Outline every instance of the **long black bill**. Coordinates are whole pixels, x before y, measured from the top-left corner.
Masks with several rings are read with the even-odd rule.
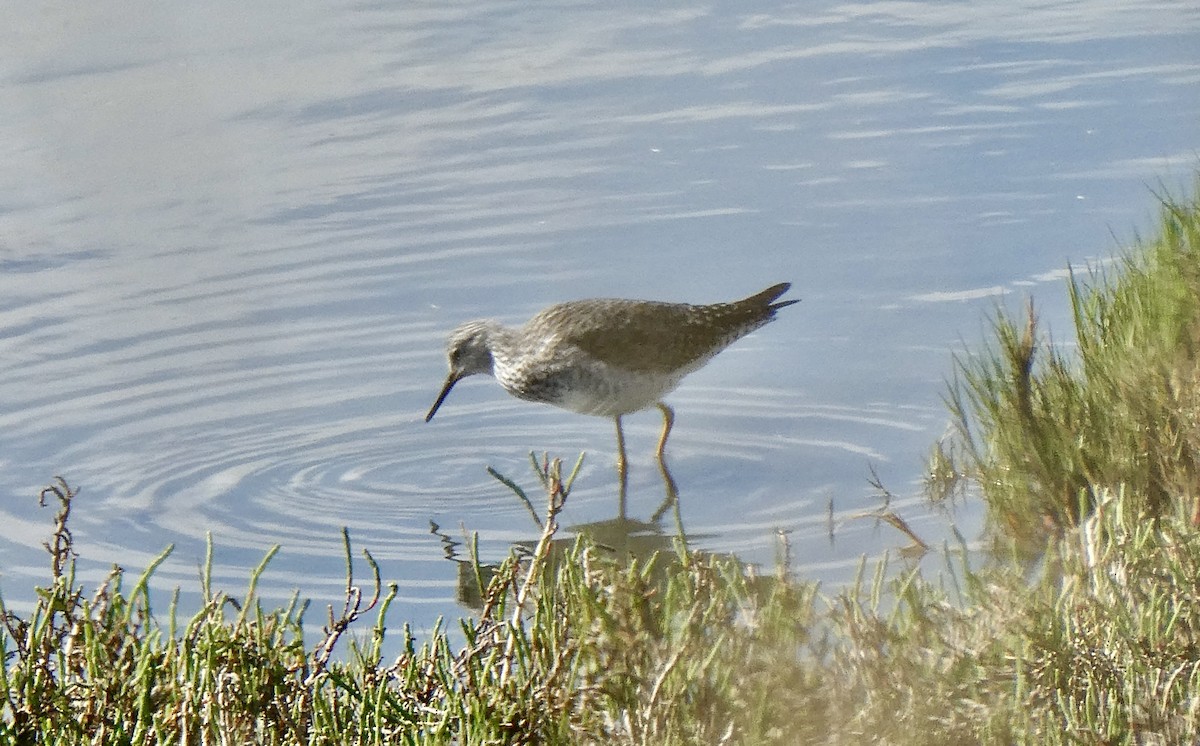
[[[440,393],[425,418],[426,423],[431,420],[450,392],[453,387],[461,377],[456,376],[452,371],[447,378],[445,383]]]

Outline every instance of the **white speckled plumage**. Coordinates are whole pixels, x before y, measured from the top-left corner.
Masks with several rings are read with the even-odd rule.
[[[621,444],[620,416],[658,404],[663,411],[666,424],[659,443],[659,460],[672,421],[669,408],[660,402],[686,375],[698,369],[728,345],[772,320],[776,311],[798,300],[776,301],[791,285],[784,282],[736,302],[701,305],[616,299],[595,299],[566,302],[542,310],[520,328],[506,327],[494,320],[470,321],[452,331],[446,344],[450,371],[439,395],[425,418],[430,421],[456,383],[463,378],[477,374],[491,374],[510,394],[525,400],[547,403],[576,412],[615,418]],[[623,479],[624,452],[618,456]]]
[[[687,375],[701,367],[729,344],[770,321],[778,309],[797,301],[773,302],[790,287],[786,282],[734,303],[696,305],[613,299],[594,299],[562,303],[545,309],[520,328],[506,327],[491,319],[466,322],[451,333],[447,345],[450,372],[441,395],[425,419],[431,419],[456,381],[473,374],[491,374],[512,395],[527,400],[549,403],[578,413],[615,417],[655,405]]]

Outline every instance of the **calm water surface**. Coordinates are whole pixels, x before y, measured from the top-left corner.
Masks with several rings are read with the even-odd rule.
[[[83,490],[72,518],[86,580],[100,577],[112,562],[137,570],[169,543],[177,550],[158,575],[159,588],[194,587],[207,532],[215,537],[218,581],[235,592],[268,545],[284,545],[263,583],[272,600],[299,588],[322,604],[340,593],[342,525],[401,587],[400,618],[425,626],[454,609],[455,571],[429,521],[456,538],[476,529],[491,560],[535,533],[525,507],[484,471],[490,465],[532,488],[528,451],[589,455],[563,522],[578,525],[610,520],[617,512],[612,423],[513,400],[484,378],[461,383],[432,424],[421,421],[444,376],[443,336],[459,322],[484,315],[519,323],[550,302],[597,295],[703,302],[734,299],[784,280],[803,301],[690,377],[669,399],[679,414],[668,455],[682,494],[682,517],[700,547],[770,563],[777,531],[788,531],[799,571],[835,583],[849,576],[859,556],[897,549],[902,537],[867,521],[845,521],[829,543],[827,507],[841,520],[880,504],[866,480],[872,467],[902,500],[894,506],[928,539],[941,540],[951,519],[924,509],[917,498],[923,458],[948,422],[940,398],[954,351],[982,340],[987,310],[1033,296],[1058,339],[1069,340],[1063,270],[1103,258],[1153,221],[1155,189],[1190,183],[1200,140],[1200,8],[1184,2],[965,3],[907,2],[692,6],[664,10],[585,3],[384,3],[30,4],[0,30],[0,500],[0,590],[18,602],[43,578],[50,512],[36,508],[35,492],[58,473]],[[659,422],[654,411],[626,418],[631,462],[629,517],[646,521],[663,496],[651,455]],[[970,505],[957,520],[978,525]]]

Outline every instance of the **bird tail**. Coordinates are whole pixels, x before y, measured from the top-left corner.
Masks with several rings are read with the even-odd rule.
[[[746,303],[751,303],[755,305],[765,307],[771,314],[780,309],[798,303],[799,299],[786,300],[778,302],[773,302],[790,289],[791,283],[784,282],[774,285],[746,299]]]

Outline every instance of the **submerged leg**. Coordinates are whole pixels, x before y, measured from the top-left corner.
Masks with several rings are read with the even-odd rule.
[[[666,496],[663,502],[655,512],[651,519],[657,522],[669,507],[678,501],[678,492],[676,484],[664,459],[664,451],[666,442],[674,422],[674,411],[664,403],[660,402],[656,405],[663,414],[664,424],[656,451],[656,456],[666,488]]]
[[[621,417],[617,415],[614,419],[615,424],[617,447],[617,470],[623,481],[627,472],[627,463],[626,458],[625,443],[623,434]]]
[[[626,458],[625,446],[620,414],[614,417],[617,443],[617,468],[619,480],[619,517],[624,518],[626,514],[627,463]]]

